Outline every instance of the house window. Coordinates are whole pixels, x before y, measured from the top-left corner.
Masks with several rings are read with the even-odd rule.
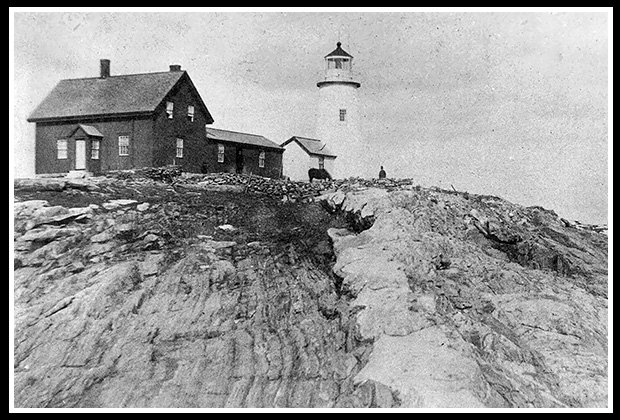
[[[188,108],[187,115],[190,122],[193,122],[194,120],[194,107],[193,105],[189,105]]]
[[[265,166],[265,152],[263,151],[262,150],[259,154],[258,164],[259,168],[264,168]]]
[[[119,136],[118,139],[119,156],[128,156],[129,154],[129,136]]]
[[[183,158],[183,147],[184,147],[183,143],[183,139],[177,138],[176,141],[176,157],[179,158]]]
[[[219,163],[223,163],[224,161],[224,154],[225,150],[224,145],[220,144],[218,144],[218,153],[217,160]]]
[[[91,159],[94,160],[99,160],[100,152],[100,140],[91,140]]]
[[[57,159],[67,159],[68,155],[67,154],[68,147],[67,146],[67,142],[66,138],[61,140],[57,140]]]
[[[339,120],[341,121],[345,121],[346,113],[346,109],[340,109],[339,112]]]
[[[323,158],[322,156],[318,158],[318,163],[319,169],[324,169],[324,156]]]
[[[172,102],[167,102],[166,105],[166,112],[169,119],[172,119],[173,117],[174,103]]]

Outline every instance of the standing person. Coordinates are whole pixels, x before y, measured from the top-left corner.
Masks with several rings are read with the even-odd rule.
[[[379,172],[379,179],[383,179],[386,178],[386,173],[382,165],[381,168]]]

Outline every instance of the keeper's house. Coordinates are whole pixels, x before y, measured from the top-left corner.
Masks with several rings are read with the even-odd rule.
[[[169,71],[161,72],[111,76],[110,71],[110,60],[100,60],[100,77],[61,80],[29,117],[27,121],[36,123],[35,156],[35,174],[65,174],[74,171],[95,174],[108,171],[175,164],[187,172],[200,172],[206,162],[217,159],[216,147],[208,145],[204,127],[213,123],[213,119],[188,74],[177,65],[171,65]]]

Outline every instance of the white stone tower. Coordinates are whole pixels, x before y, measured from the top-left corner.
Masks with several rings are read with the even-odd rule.
[[[357,90],[361,85],[354,77],[352,70],[353,56],[342,49],[339,41],[335,50],[325,56],[325,64],[324,79],[318,82],[319,96],[317,130],[317,138],[325,142],[326,147],[336,155],[332,177],[339,179],[354,176],[364,177],[366,173],[363,162],[367,158],[360,128],[360,115],[358,103]]]

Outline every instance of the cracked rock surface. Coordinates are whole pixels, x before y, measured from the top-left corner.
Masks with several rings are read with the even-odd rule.
[[[294,266],[260,254],[232,263],[197,245],[186,256],[158,275],[148,275],[140,270],[146,261],[130,260],[99,271],[98,266],[58,281],[56,288],[46,295],[45,303],[25,302],[17,306],[16,379],[15,384],[17,401],[21,406],[76,407],[302,407],[361,406],[366,403],[355,392],[352,376],[359,371],[361,353],[346,313],[340,313],[331,279],[308,262],[300,262]],[[20,269],[17,284],[37,281]]]
[[[373,381],[354,383],[353,379],[366,362],[370,344],[360,339],[346,300],[339,295],[330,269],[333,256],[326,231],[339,222],[317,203],[289,203],[233,192],[189,190],[180,186],[142,181],[125,180],[99,183],[96,188],[81,190],[65,189],[38,191],[34,200],[33,185],[15,204],[14,337],[14,391],[16,407],[395,407],[399,402],[388,388]]]
[[[170,177],[137,180],[130,174],[111,179],[21,181],[14,206],[14,406],[21,407],[602,407],[607,406],[607,262],[607,236],[597,227],[572,224],[543,208],[518,206],[495,197],[416,187],[405,181],[337,181],[324,186],[221,175]]]
[[[373,349],[368,362],[356,376],[358,382],[372,380],[381,383],[399,395],[404,407],[604,407],[607,402],[607,239],[604,234],[567,225],[553,212],[537,207],[524,208],[497,198],[415,188],[389,192],[362,188],[357,191],[328,193],[318,198],[334,211],[347,213],[357,230],[329,229],[337,257],[334,270],[342,279],[342,290],[351,297],[362,339],[373,340]]]

